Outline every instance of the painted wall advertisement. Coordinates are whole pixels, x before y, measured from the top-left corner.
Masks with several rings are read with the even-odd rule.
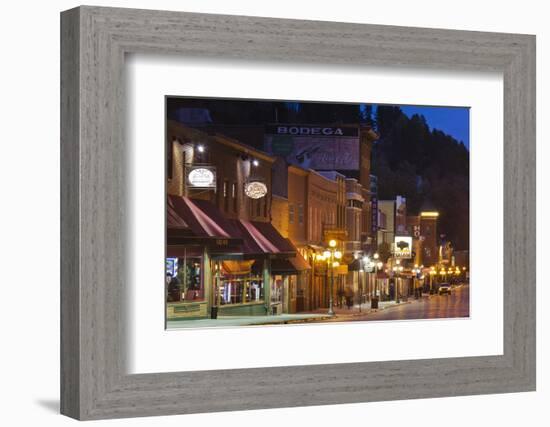
[[[306,169],[323,170],[359,170],[359,152],[360,144],[358,126],[341,126],[291,125],[278,124],[276,125],[266,125],[264,144],[265,151],[285,158],[288,163],[296,165]]]

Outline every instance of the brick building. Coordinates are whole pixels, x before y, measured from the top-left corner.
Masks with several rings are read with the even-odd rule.
[[[167,274],[167,318],[178,319],[213,316],[218,312],[222,315],[260,315],[292,312],[295,305],[295,287],[291,283],[293,278],[309,267],[294,245],[272,225],[272,168],[276,159],[261,151],[242,144],[235,140],[218,134],[208,134],[173,121],[167,121],[167,206],[166,262]]]

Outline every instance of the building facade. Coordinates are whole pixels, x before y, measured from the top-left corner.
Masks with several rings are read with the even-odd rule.
[[[168,159],[166,182],[167,193],[166,276],[167,318],[171,320],[222,315],[267,315],[293,311],[291,278],[309,267],[297,251],[296,247],[272,225],[272,168],[276,158],[221,135],[210,135],[169,120],[167,126]]]

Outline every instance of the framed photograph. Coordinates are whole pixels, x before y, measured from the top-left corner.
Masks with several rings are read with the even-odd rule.
[[[535,40],[535,36],[82,6],[61,14],[61,216],[61,413],[82,420],[361,402],[535,390]]]
[[[469,317],[469,196],[469,107],[448,107],[204,98],[166,97],[166,311],[167,329],[313,323]]]

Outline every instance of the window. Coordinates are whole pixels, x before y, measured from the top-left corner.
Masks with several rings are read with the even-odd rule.
[[[216,189],[216,195],[217,207],[220,208],[221,206],[222,190],[223,192],[222,186],[222,182],[220,178],[217,178]]]
[[[235,274],[225,269],[222,264],[220,272],[217,302],[221,305],[225,305],[261,302],[264,298],[264,293],[263,278],[259,269],[254,264],[248,273],[239,273]]]
[[[223,189],[224,207],[224,211],[227,212],[229,204],[228,206],[229,201],[228,196],[228,182],[226,179],[223,184]]]
[[[204,301],[204,287],[202,271],[202,256],[185,256],[183,257],[166,259],[167,269],[166,279],[167,293],[167,302],[193,302]]]
[[[167,139],[166,153],[167,167],[167,177],[168,179],[172,179],[173,175],[173,148],[175,141],[176,143],[175,139],[169,140],[171,139]]]
[[[298,204],[298,223],[303,226],[304,218],[303,204]]]
[[[289,204],[289,224],[294,224],[294,218],[295,214],[294,209],[294,204]]]
[[[271,283],[271,303],[283,303],[284,299],[284,291],[285,285],[284,287],[285,276],[277,275],[272,278]]]
[[[347,204],[349,208],[350,207],[362,209],[362,202],[354,199],[349,199]]]
[[[233,212],[237,213],[238,209],[237,192],[237,187],[236,183],[232,183],[232,189],[231,191],[232,195],[233,207]]]

